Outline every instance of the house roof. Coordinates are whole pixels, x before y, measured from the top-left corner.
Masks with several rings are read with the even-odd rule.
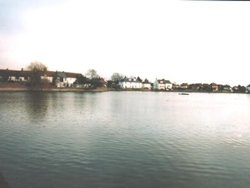
[[[66,74],[63,72],[57,72],[55,73],[57,77],[66,78]]]
[[[136,79],[137,82],[142,82],[142,79],[138,76]]]
[[[215,83],[212,83],[209,85],[214,86],[219,86]]]
[[[65,72],[66,76],[67,77],[72,78],[76,78],[82,75],[79,73]]]
[[[54,77],[55,73],[54,71],[47,71],[46,70],[45,75],[49,77]]]
[[[150,84],[150,82],[146,79],[142,82],[145,84]]]
[[[130,78],[127,78],[126,75],[123,79],[122,78],[120,82],[137,82],[141,83],[142,81],[140,77],[135,78],[137,77]]]
[[[39,71],[40,75],[45,75],[50,77],[54,77],[56,75],[60,77],[76,78],[82,74],[78,73],[65,72],[51,71],[44,71],[46,72],[41,71],[40,73]],[[4,75],[13,76],[31,76],[33,72],[32,71],[22,70],[12,70],[4,69],[0,69],[0,76],[6,76]]]
[[[170,84],[172,83],[168,80],[162,79],[157,80],[158,83],[166,84]]]
[[[7,76],[5,75],[10,76],[17,76],[21,77],[19,76],[25,76],[23,77],[28,76],[32,75],[31,74],[31,71],[17,70],[0,69],[0,75],[3,76]]]

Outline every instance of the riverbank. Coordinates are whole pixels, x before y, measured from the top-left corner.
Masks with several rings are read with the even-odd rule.
[[[24,84],[14,83],[1,83],[0,86],[0,93],[1,91],[6,92],[13,92],[30,91],[35,91],[44,92],[42,91],[49,92],[99,92],[112,91],[112,89],[102,87],[102,88],[66,88],[47,87],[39,88],[34,88],[28,87]]]
[[[0,92],[23,92],[27,91],[28,92],[32,91],[36,92],[40,91],[38,92],[99,92],[114,91],[112,90],[111,90],[107,88],[102,88],[90,89],[74,88],[54,88],[50,89],[52,88],[46,89],[47,88],[39,89],[22,88],[0,88]]]
[[[127,90],[129,89],[123,90],[119,90],[108,88],[102,88],[90,89],[72,88],[62,88],[44,89],[38,89],[20,88],[0,88],[0,92],[108,92],[112,91],[119,92],[156,92],[181,93],[186,93],[190,94],[195,93],[199,93],[218,94],[249,94],[247,93],[238,93],[230,92],[232,93],[226,92],[206,92],[188,91],[189,92],[183,91],[184,92],[176,91],[167,91],[143,90]]]
[[[0,83],[0,92],[23,92],[27,91],[28,92],[32,91],[37,92],[103,92],[114,91],[121,92],[125,91],[136,92],[170,92],[183,93],[181,92],[190,93],[212,93],[217,94],[215,93],[239,94],[245,94],[247,93],[228,92],[212,92],[202,91],[182,90],[158,90],[138,89],[118,89],[102,87],[98,88],[75,88],[71,87],[67,88],[47,87],[39,88],[31,88],[26,86],[26,85],[19,83]]]

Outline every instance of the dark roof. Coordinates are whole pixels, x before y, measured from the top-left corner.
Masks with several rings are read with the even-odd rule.
[[[82,74],[78,73],[64,72],[52,71],[43,71],[39,72],[40,74],[41,75],[45,75],[50,77],[54,77],[56,75],[60,77],[63,77],[76,78]],[[22,70],[12,70],[4,69],[0,69],[0,76],[6,75],[11,76],[31,76],[33,72],[32,71]]]
[[[136,79],[137,82],[142,82],[142,79],[138,76]]]
[[[56,72],[56,75],[57,77],[66,78],[66,74],[63,72]]]
[[[55,74],[55,72],[53,71],[47,71],[43,74],[49,77],[53,77]]]
[[[150,83],[146,78],[143,82],[144,84],[149,83]]]
[[[209,85],[214,86],[219,86],[215,83],[212,83]]]
[[[128,78],[125,76],[122,80],[121,78],[121,82],[141,82],[143,81],[139,78],[141,77],[134,78],[136,77],[132,78]]]
[[[168,84],[166,83],[171,84],[171,83],[169,80],[161,79],[156,81],[159,83],[163,82],[161,83],[166,84]]]
[[[79,73],[65,72],[66,76],[67,77],[72,78],[76,78],[82,75]]]
[[[202,83],[193,83],[191,84],[188,85],[195,86],[202,86]]]
[[[0,69],[0,74],[1,76],[5,75],[12,76],[17,76],[21,77],[19,76],[25,76],[23,77],[28,76],[32,75],[31,74],[31,71],[17,70]]]

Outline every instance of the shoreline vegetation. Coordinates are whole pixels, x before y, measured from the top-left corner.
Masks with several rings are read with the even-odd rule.
[[[127,91],[136,92],[159,92],[184,93],[182,92],[189,93],[212,93],[217,94],[215,93],[238,94],[248,94],[246,93],[240,93],[230,92],[216,91],[218,92],[210,91],[202,91],[184,90],[158,90],[138,89],[123,89],[119,88],[119,89],[103,87],[95,88],[60,88],[54,87],[46,88],[31,88],[26,86],[22,84],[16,83],[10,83],[6,84],[0,83],[0,92],[108,92],[112,91],[119,92]]]
[[[156,78],[154,82],[150,82],[147,78],[143,79],[138,76],[137,77],[131,76],[130,78],[119,73],[113,73],[110,80],[107,80],[99,76],[95,69],[89,69],[85,75],[78,73],[59,71],[49,71],[45,65],[39,62],[33,62],[28,66],[27,70],[22,69],[18,70],[0,69],[0,91],[31,91],[66,92],[94,92],[117,91],[140,91],[161,92],[198,93],[250,93],[250,85],[246,86],[239,85],[231,86],[227,84],[205,83],[187,83],[177,84],[176,82],[172,82],[166,79],[158,79]]]

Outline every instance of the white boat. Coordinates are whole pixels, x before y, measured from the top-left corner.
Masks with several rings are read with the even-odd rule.
[[[189,93],[181,92],[183,93],[179,93],[179,95],[189,95]]]

